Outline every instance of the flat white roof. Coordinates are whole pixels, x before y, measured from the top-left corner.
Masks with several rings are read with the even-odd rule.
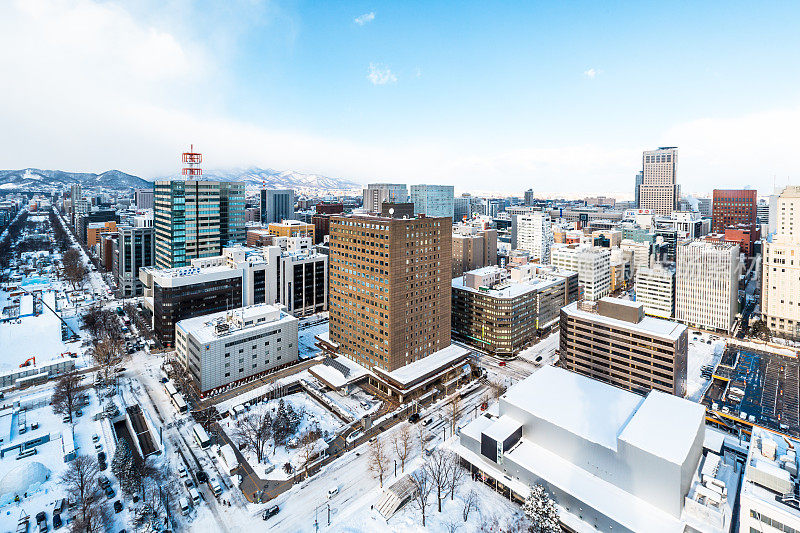
[[[620,434],[620,439],[638,448],[678,465],[684,462],[700,429],[704,427],[705,406],[668,394],[655,390],[650,392],[633,417]]]
[[[640,322],[636,323],[605,316],[599,314],[578,309],[576,301],[561,309],[569,315],[594,322],[603,323],[617,328],[641,331],[656,336],[673,341],[679,338],[683,331],[687,329],[685,325],[668,320],[661,319],[649,316],[645,316]],[[632,302],[637,306],[642,304],[639,302]],[[615,299],[614,304],[619,302]]]
[[[513,386],[503,395],[501,399],[533,415],[586,440],[616,451],[618,434],[644,400],[641,396],[566,370],[551,366],[544,366],[529,377]]]
[[[386,372],[376,367],[375,371],[385,375],[398,382],[405,385],[410,383],[452,363],[452,362],[469,354],[471,350],[452,344],[428,356],[390,372]]]
[[[507,415],[503,415],[495,420],[482,432],[496,441],[501,443],[521,427],[519,422]]]
[[[320,363],[309,368],[309,372],[313,375],[323,380],[336,388],[341,388],[348,384],[358,380],[365,376],[370,374],[369,370],[344,356],[339,356],[334,360],[340,363],[351,372],[346,376],[336,368]]]
[[[273,327],[299,320],[298,319],[282,311],[277,306],[266,304],[260,304],[229,311],[224,311],[182,320],[175,326],[190,334],[200,343],[208,343],[224,338],[233,337],[243,333],[250,334],[255,330],[267,327]],[[230,315],[235,315],[237,319],[244,321],[249,319],[266,318],[265,322],[255,322],[251,325],[241,326],[233,322],[226,322],[225,318]],[[216,328],[217,323],[226,323],[231,328],[223,335],[217,335]]]

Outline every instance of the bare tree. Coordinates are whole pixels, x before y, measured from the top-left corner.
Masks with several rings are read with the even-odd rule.
[[[371,443],[368,468],[373,474],[379,478],[380,486],[382,489],[384,477],[388,468],[388,455],[383,440],[377,437]]]
[[[89,532],[102,531],[104,519],[100,503],[101,495],[97,478],[99,470],[96,460],[89,456],[79,456],[69,463],[69,467],[61,476],[60,481],[64,486],[70,500],[76,504],[77,508],[76,517],[72,525],[72,532]]]
[[[310,430],[302,435],[300,439],[301,446],[300,449],[300,454],[305,470],[305,476],[307,479],[309,474],[308,469],[310,464],[317,455],[316,450],[316,444],[319,438],[319,430]]]
[[[272,434],[272,421],[271,416],[267,410],[262,410],[250,413],[237,421],[237,425],[233,432],[233,436],[238,442],[241,447],[248,447],[253,450],[259,463],[263,461],[266,444]]]
[[[72,286],[74,290],[77,285],[81,285],[83,284],[88,273],[87,269],[83,262],[83,258],[78,250],[74,248],[71,248],[62,254],[62,260],[63,274],[65,278]]]
[[[459,456],[452,452],[447,452],[447,462],[448,490],[450,494],[450,499],[454,501],[454,495],[458,488],[463,482],[466,475],[466,470],[461,466]]]
[[[432,454],[429,460],[425,464],[423,468],[427,469],[429,477],[436,489],[438,505],[438,512],[442,512],[442,500],[447,491],[449,476],[448,460],[448,456],[440,450],[435,450]]]
[[[393,443],[395,452],[401,463],[401,472],[404,472],[404,466],[406,461],[410,454],[412,446],[412,438],[410,426],[406,424],[403,424],[396,435]]]
[[[458,417],[461,410],[461,400],[459,395],[454,395],[450,402],[448,404],[448,412],[450,416],[451,420],[451,436],[455,434],[457,423]]]
[[[103,325],[104,318],[102,312],[102,307],[94,305],[87,309],[81,317],[82,328],[88,331],[93,338],[100,337],[100,332]]]
[[[478,500],[478,496],[475,490],[471,489],[464,499],[463,502],[464,504],[462,512],[462,516],[465,522],[466,522],[471,511],[472,510],[477,508]]]
[[[110,335],[104,337],[94,345],[92,352],[93,359],[103,372],[105,380],[108,380],[109,373],[118,365],[122,363],[126,354],[122,342]]]
[[[458,520],[452,520],[452,519],[444,523],[445,530],[449,533],[456,533],[461,526],[462,525],[456,521]]]
[[[71,371],[59,378],[55,385],[51,400],[53,411],[57,414],[72,417],[73,413],[84,403],[87,397],[86,393],[80,389],[80,384],[82,380],[82,376],[75,371]]]
[[[488,386],[489,384],[492,399],[497,399],[504,394],[507,388],[505,384],[501,381],[497,380],[492,380],[494,381],[489,381]]]
[[[422,526],[425,527],[426,523],[426,513],[429,499],[433,486],[429,476],[429,472],[424,466],[413,473],[410,478],[414,486],[414,491],[412,495],[412,500],[417,508],[421,511],[422,521]]]

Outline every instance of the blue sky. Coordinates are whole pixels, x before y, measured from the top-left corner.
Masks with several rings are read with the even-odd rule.
[[[15,133],[0,133],[0,167],[42,166],[79,170],[101,170],[112,167],[147,176],[174,172],[183,146],[193,142],[205,153],[209,166],[264,166],[348,177],[364,182],[382,180],[452,183],[462,190],[510,192],[533,188],[544,193],[630,193],[642,150],[665,144],[680,146],[679,180],[686,192],[707,192],[716,187],[752,186],[769,193],[773,180],[797,183],[800,107],[799,3],[628,2],[355,2],[167,1],[21,0],[0,5],[0,61],[7,59],[17,87],[0,91],[0,117]],[[59,82],[42,86],[42,76]]]

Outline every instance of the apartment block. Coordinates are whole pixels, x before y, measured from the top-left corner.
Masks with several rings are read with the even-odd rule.
[[[524,215],[517,215],[512,221],[512,232],[516,232],[516,245],[517,249],[527,250],[531,253],[530,258],[535,261],[545,264],[550,263],[551,257],[551,248],[554,240],[552,228],[552,221],[548,213],[542,212],[534,212]]]
[[[388,372],[417,361],[450,345],[452,249],[452,219],[445,217],[420,217],[412,219],[397,219],[364,215],[332,217],[330,231],[330,340],[338,345],[342,354],[367,368],[379,367]]]
[[[643,152],[642,163],[642,180],[639,189],[639,209],[650,209],[655,215],[668,215],[678,208],[678,201],[680,197],[679,187],[676,183],[676,175],[678,152],[677,147],[662,147],[655,150]]]
[[[645,394],[652,389],[682,397],[686,391],[688,336],[687,327],[679,323],[646,316],[642,303],[606,297],[595,303],[585,301],[573,303],[561,309],[560,336],[560,365],[567,369],[630,391]]]
[[[791,186],[785,188],[776,201],[775,232],[766,238],[763,246],[761,314],[768,328],[775,334],[796,340],[800,338],[800,186]]]
[[[715,189],[713,193],[712,214],[712,232],[717,233],[724,233],[725,229],[731,226],[737,226],[744,225],[754,230],[757,224],[757,191],[753,189],[745,190],[725,190]]]
[[[483,229],[472,225],[461,224],[453,227],[452,242],[452,278],[457,277],[468,271],[487,266],[497,265],[497,230],[490,228]]]
[[[448,185],[436,185],[418,184],[410,186],[410,201],[414,203],[415,214],[423,214],[429,217],[447,217],[454,218],[454,186]]]
[[[363,207],[366,212],[376,214],[381,213],[381,207],[384,202],[397,203],[404,203],[409,201],[408,190],[406,184],[376,183],[374,184],[368,184],[366,189],[363,190]]]
[[[578,280],[583,292],[583,298],[589,300],[598,300],[608,295],[610,291],[610,251],[604,248],[576,245],[553,247],[551,263],[556,267],[565,270],[573,271],[578,273]]]
[[[674,318],[675,286],[675,275],[674,270],[664,267],[659,264],[651,268],[641,268],[637,270],[635,278],[635,287],[636,301],[644,306],[644,311],[648,315],[666,319]]]
[[[186,368],[201,395],[231,384],[253,379],[266,372],[296,361],[298,357],[298,319],[271,305],[261,304],[230,311],[224,311],[182,320],[176,324],[176,349],[178,361]]]
[[[730,332],[738,309],[738,285],[740,272],[739,249],[737,244],[721,244],[698,241],[684,243],[678,246],[676,269],[676,277],[675,318],[679,321],[694,327]]]

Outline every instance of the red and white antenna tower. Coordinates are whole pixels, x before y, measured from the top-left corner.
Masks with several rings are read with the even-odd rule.
[[[198,178],[202,176],[202,170],[199,165],[202,161],[202,154],[198,152],[194,152],[193,145],[192,143],[189,152],[184,152],[182,155],[182,162],[187,166],[182,169],[182,175],[185,176]]]

